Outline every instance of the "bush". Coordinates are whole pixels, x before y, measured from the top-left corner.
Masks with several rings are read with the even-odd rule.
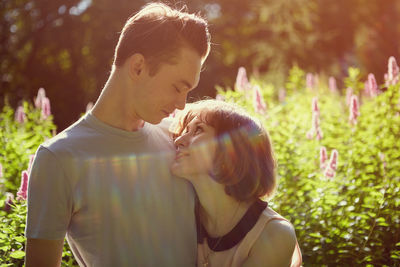
[[[20,187],[21,181],[21,174],[23,170],[29,170],[29,163],[36,151],[39,145],[47,139],[52,137],[55,132],[56,128],[52,120],[52,116],[46,105],[36,108],[25,100],[16,112],[7,103],[0,114],[0,147],[2,148],[0,152],[0,162],[2,169],[0,176],[0,266],[23,266],[25,254],[25,238],[24,234],[26,218],[26,200],[22,197],[14,198],[19,188],[19,194],[23,191]],[[63,258],[62,265],[65,266],[77,265],[66,242],[63,253]]]
[[[305,266],[398,266],[400,262],[400,211],[400,145],[400,83],[372,92],[369,87],[367,93],[360,88],[365,84],[360,81],[359,71],[353,67],[349,71],[349,77],[345,81],[356,95],[346,101],[346,96],[334,87],[330,89],[321,83],[316,84],[315,76],[308,76],[314,79],[314,84],[305,85],[306,78],[303,72],[296,67],[291,71],[291,75],[288,79],[286,96],[283,100],[283,91],[278,92],[270,85],[261,80],[252,79],[252,84],[260,86],[263,99],[257,100],[254,90],[240,89],[236,91],[218,89],[218,94],[228,101],[238,103],[258,117],[270,134],[278,163],[279,186],[275,195],[269,204],[294,224],[301,249]],[[359,112],[360,116],[355,120],[349,121],[350,110],[358,103],[347,104],[354,97],[362,100]],[[335,149],[338,153],[338,161],[326,159],[321,169],[320,152],[323,146],[330,155]],[[257,110],[257,105],[254,101],[266,101],[267,111]],[[319,114],[313,119],[313,113]],[[318,132],[323,136],[319,139]]]
[[[291,221],[295,227],[305,266],[400,266],[400,187],[400,109],[400,83],[389,85],[381,90],[369,88],[367,95],[362,89],[359,70],[351,68],[344,84],[352,87],[353,97],[337,90],[332,82],[330,90],[320,81],[319,86],[315,75],[308,74],[307,78],[302,70],[296,67],[290,73],[286,86],[289,90],[278,89],[262,80],[252,79],[253,87],[237,87],[235,91],[218,88],[219,96],[243,106],[261,121],[269,131],[273,143],[278,164],[279,187],[269,205]],[[28,170],[30,157],[44,140],[51,137],[55,129],[51,115],[43,115],[43,109],[24,102],[22,106],[25,116],[15,116],[14,110],[6,104],[0,116],[0,144],[3,149],[0,153],[0,162],[3,167],[3,175],[0,174],[0,262],[3,266],[22,266],[24,257],[26,204],[24,200],[16,200],[10,205],[5,199],[18,191],[22,170]],[[77,265],[65,242],[62,265],[67,266]],[[327,156],[320,157],[322,147],[326,149]]]

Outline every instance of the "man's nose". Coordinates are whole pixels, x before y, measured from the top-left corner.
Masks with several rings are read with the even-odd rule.
[[[175,103],[175,107],[176,109],[183,110],[185,107],[186,102],[187,94],[185,94],[183,95],[178,97],[177,101]]]

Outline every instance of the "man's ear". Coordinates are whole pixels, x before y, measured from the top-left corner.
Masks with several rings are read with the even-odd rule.
[[[129,73],[131,77],[135,79],[136,78],[140,76],[143,73],[145,65],[145,59],[143,55],[139,53],[136,53],[134,54],[128,58],[129,69]]]

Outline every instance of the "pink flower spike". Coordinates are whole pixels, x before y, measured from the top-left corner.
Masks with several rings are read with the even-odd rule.
[[[318,141],[322,139],[323,138],[323,134],[321,129],[319,126],[316,131],[316,138]]]
[[[33,154],[29,155],[30,161],[29,159],[28,171],[27,169],[29,175],[30,173],[32,168],[33,162],[35,158],[35,156],[36,155]]]
[[[307,73],[306,78],[306,85],[307,89],[312,89],[310,90],[314,89],[315,84],[314,81],[314,77],[312,73]]]
[[[50,101],[46,96],[42,101],[42,119],[46,119],[47,117],[51,115]]]
[[[330,77],[329,80],[329,87],[332,92],[336,92],[337,91],[337,87],[336,80],[334,77]]]
[[[225,97],[219,94],[216,95],[216,100],[221,101],[225,101]]]
[[[319,113],[313,113],[312,116],[312,127],[315,131],[319,129],[320,125],[319,127]]]
[[[328,166],[327,166],[324,172],[324,176],[328,178],[333,178],[335,176],[336,172]]]
[[[235,85],[237,91],[242,92],[243,92],[250,89],[250,87],[251,87],[247,77],[246,69],[244,67],[240,67],[238,70],[238,72]]]
[[[309,130],[306,134],[306,138],[311,140],[312,138],[313,140],[314,134],[314,130],[313,129]]]
[[[267,107],[262,95],[260,87],[257,85],[253,87],[253,105],[256,112],[263,114],[266,112]]]
[[[393,85],[397,83],[399,80],[399,76],[400,72],[395,57],[391,56],[389,59],[388,64],[388,81],[389,85]]]
[[[313,81],[314,85],[314,88],[317,89],[318,89],[319,85],[319,78],[318,74],[315,74],[314,77]]]
[[[318,115],[320,111],[318,105],[318,98],[316,97],[315,96],[312,100],[312,112],[314,113],[318,113]]]
[[[16,111],[15,114],[15,120],[20,123],[22,124],[23,123],[26,121],[26,114],[25,114],[23,106],[19,106]]]
[[[334,149],[331,154],[329,165],[329,167],[335,171],[336,171],[338,163],[338,151],[335,149]]]
[[[42,102],[43,100],[46,96],[45,89],[43,88],[39,88],[37,95],[35,99],[35,107],[39,109],[42,108]]]
[[[320,168],[323,169],[326,167],[326,162],[328,158],[327,157],[327,152],[325,147],[323,145],[320,149]]]
[[[14,195],[12,193],[6,192],[6,197],[4,205],[4,211],[9,212],[11,209],[12,204],[13,206],[14,200]]]
[[[353,89],[350,87],[349,86],[346,90],[346,105],[349,106],[351,102],[351,98],[353,94]]]
[[[284,102],[286,98],[286,90],[284,88],[280,88],[282,89],[279,89],[278,96],[280,102]]]
[[[90,112],[94,105],[93,102],[88,102],[86,106],[86,113]]]
[[[0,164],[0,178],[4,177],[3,176],[3,167],[1,163]]]
[[[350,114],[349,115],[349,119],[350,123],[354,125],[357,124],[357,118],[360,116],[359,107],[358,97],[355,95],[354,94],[351,98],[350,102],[350,106],[349,110]]]
[[[368,76],[368,85],[370,96],[373,97],[377,95],[378,93],[378,88],[376,80],[374,74],[370,73]]]
[[[22,170],[21,180],[21,184],[19,189],[17,193],[17,200],[26,200],[27,196],[28,181],[28,177],[29,177],[28,173],[25,169],[23,172]]]

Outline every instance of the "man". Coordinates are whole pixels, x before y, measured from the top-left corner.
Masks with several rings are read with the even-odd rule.
[[[194,216],[194,196],[191,187],[184,181],[169,175],[169,164],[173,149],[172,141],[167,132],[165,123],[157,124],[175,110],[184,108],[188,92],[197,86],[202,65],[209,52],[210,40],[206,21],[195,15],[172,9],[166,5],[153,3],[146,6],[126,22],[115,51],[114,62],[110,76],[93,110],[67,129],[39,147],[31,172],[28,195],[26,266],[60,266],[64,237],[66,237],[77,261],[82,266],[194,266],[196,259],[196,236]]]

